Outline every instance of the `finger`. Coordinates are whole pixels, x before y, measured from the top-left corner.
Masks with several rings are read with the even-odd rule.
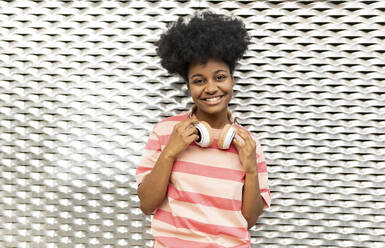
[[[190,126],[186,128],[185,134],[188,136],[192,134],[197,134],[198,132],[198,131],[194,126]]]
[[[189,136],[187,140],[189,143],[190,143],[198,139],[200,137],[196,134],[192,134],[194,135]]]
[[[233,141],[236,145],[241,146],[243,146],[245,143],[243,139],[242,139],[237,133],[234,137]]]
[[[245,132],[246,131],[240,128],[237,128],[236,133],[236,134],[242,138],[243,139],[245,139],[247,137],[247,133]]]
[[[240,128],[236,131],[238,131],[237,134],[240,135],[238,136],[242,138],[243,143],[248,144],[252,144],[252,141],[250,135],[247,131]]]
[[[193,126],[193,125],[190,121],[184,120],[186,121],[181,122],[179,127],[180,127],[181,131],[182,129],[184,133],[188,128],[189,128]]]
[[[233,140],[233,143],[237,149],[238,151],[241,147],[240,140],[239,142],[236,138],[236,136]]]
[[[196,123],[192,122],[194,123],[190,123],[186,126],[184,128],[185,131],[196,130],[197,130],[196,125],[195,127]]]
[[[197,117],[195,116],[197,115],[193,115],[190,119],[197,121],[198,121]]]
[[[243,130],[242,135],[243,135],[242,138],[246,145],[254,150],[256,145],[254,140],[250,133],[245,130]]]
[[[196,117],[194,116],[196,115],[192,116],[192,117],[187,119],[182,122],[181,126],[185,128],[189,126],[190,125],[199,123],[198,122],[198,121]]]
[[[249,144],[253,144],[253,140],[250,133],[244,130],[246,138],[246,140]]]
[[[186,120],[197,120],[197,118],[195,114],[193,115],[192,116],[187,118]]]

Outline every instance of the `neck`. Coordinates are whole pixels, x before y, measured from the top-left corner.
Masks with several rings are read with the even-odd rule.
[[[198,109],[197,110],[195,113],[196,116],[199,121],[204,121],[208,123],[212,128],[217,129],[222,129],[226,124],[230,124],[231,123],[228,117],[227,113],[227,109],[218,113],[212,114],[203,112]]]

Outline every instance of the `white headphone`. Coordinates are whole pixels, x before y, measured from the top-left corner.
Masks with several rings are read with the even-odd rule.
[[[219,137],[218,138],[218,148],[223,149],[227,149],[230,147],[231,143],[235,136],[235,123],[238,123],[236,119],[232,115],[232,114],[228,109],[227,114],[227,116],[232,124],[226,124],[225,126],[220,133]],[[213,141],[213,135],[212,130],[210,126],[207,122],[201,120],[198,124],[194,124],[198,132],[198,136],[199,136],[198,140],[195,141],[196,144],[202,147],[208,147],[212,145]],[[189,118],[193,117],[192,116],[195,112],[197,108],[196,105],[194,105],[188,115]]]

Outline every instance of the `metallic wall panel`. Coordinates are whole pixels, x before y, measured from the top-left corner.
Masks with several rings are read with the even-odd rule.
[[[251,231],[253,247],[385,247],[385,107],[385,45],[385,1],[306,1],[270,1],[47,1],[0,1],[0,247],[151,247],[150,218],[142,215],[139,206],[134,176],[135,168],[153,124],[165,117],[185,110],[191,104],[183,82],[178,78],[169,76],[160,66],[153,44],[170,21],[176,20],[178,15],[187,15],[198,9],[214,9],[217,13],[232,14],[242,17],[251,34],[253,43],[236,73],[235,96],[230,106],[242,123],[259,136],[267,159],[273,201],[271,208],[265,211]]]

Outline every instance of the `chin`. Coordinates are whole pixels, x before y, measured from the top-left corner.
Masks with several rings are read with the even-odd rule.
[[[227,109],[228,105],[229,104],[224,104],[213,106],[209,106],[202,104],[196,104],[199,109],[204,112],[211,114],[215,114],[221,112],[226,109]]]

